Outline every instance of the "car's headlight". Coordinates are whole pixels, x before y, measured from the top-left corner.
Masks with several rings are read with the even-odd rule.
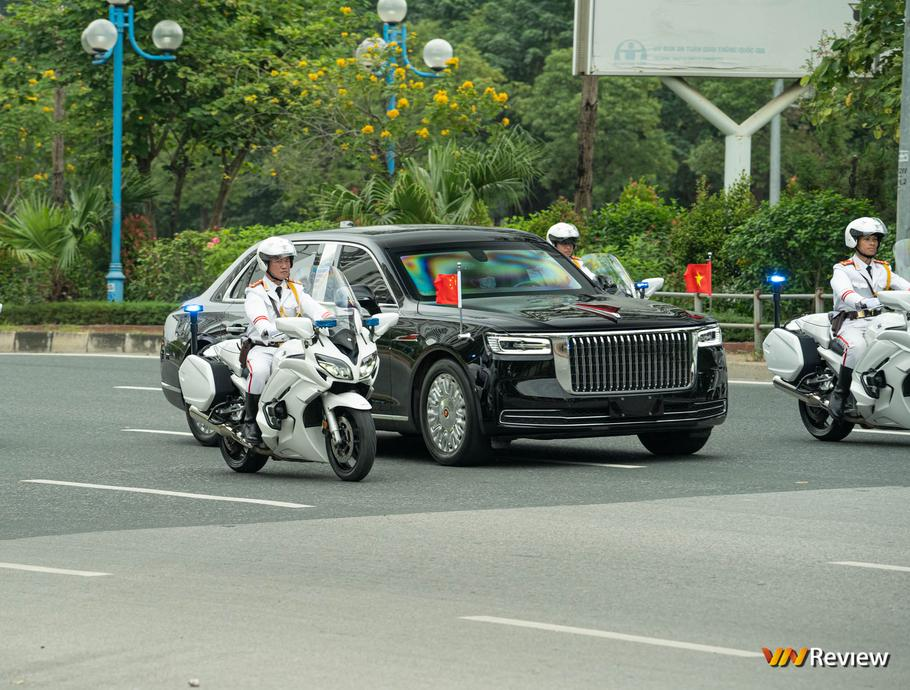
[[[515,355],[546,355],[551,354],[551,343],[548,338],[494,334],[487,334],[486,338],[488,346],[494,354]]]
[[[365,358],[361,363],[360,368],[360,372],[361,378],[366,378],[373,375],[378,365],[378,354],[374,352],[374,353]]]
[[[722,343],[722,338],[720,326],[715,325],[699,330],[697,333],[697,341],[698,347],[703,347],[720,346]]]
[[[337,359],[320,355],[316,355],[316,359],[319,366],[326,372],[335,378],[342,379],[352,380],[353,376],[350,366],[346,363]]]

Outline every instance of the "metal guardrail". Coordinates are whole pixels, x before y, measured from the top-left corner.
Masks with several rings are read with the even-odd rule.
[[[763,331],[770,331],[775,325],[762,322],[763,313],[762,302],[773,300],[773,293],[763,293],[758,289],[750,293],[716,293],[709,295],[702,293],[676,292],[654,292],[655,297],[683,297],[693,299],[693,312],[704,314],[704,303],[706,298],[752,300],[753,306],[753,316],[752,323],[720,323],[721,328],[742,329],[753,329],[754,348],[756,353],[762,352]],[[814,314],[826,311],[825,300],[833,303],[833,295],[819,289],[812,293],[780,293],[781,300],[812,300]]]

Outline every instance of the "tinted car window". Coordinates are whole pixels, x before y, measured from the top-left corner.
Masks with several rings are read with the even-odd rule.
[[[351,285],[361,284],[370,288],[379,303],[395,303],[390,293],[379,269],[371,254],[362,248],[350,245],[344,245],[338,263],[338,267],[344,274]]]
[[[546,251],[528,244],[513,244],[506,247],[486,247],[478,246],[462,249],[449,249],[403,254],[398,258],[421,298],[431,298],[435,296],[434,280],[441,274],[455,274],[460,269],[462,273],[462,293],[467,296],[478,296],[495,292],[530,293],[579,290],[583,287],[553,256]]]

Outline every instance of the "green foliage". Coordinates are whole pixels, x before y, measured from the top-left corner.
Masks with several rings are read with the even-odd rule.
[[[847,198],[830,190],[811,192],[799,192],[783,196],[777,206],[770,206],[765,202],[752,217],[733,229],[723,248],[723,257],[732,262],[735,275],[732,285],[736,290],[749,290],[765,286],[766,276],[770,269],[782,270],[789,276],[786,291],[799,293],[812,292],[818,287],[828,288],[833,265],[851,253],[843,244],[843,231],[850,221],[859,216],[874,215],[873,207],[868,200]],[[888,236],[879,253],[880,258],[887,257],[893,245],[893,235]]]
[[[497,206],[516,206],[527,196],[531,183],[538,175],[538,150],[534,142],[517,130],[498,135],[481,148],[460,148],[453,142],[431,146],[425,166],[414,159],[408,159],[391,183],[381,176],[373,178],[362,190],[355,192],[339,186],[324,195],[321,201],[323,217],[333,220],[352,220],[359,225],[379,223],[418,223],[491,225],[492,221],[488,209]]]
[[[327,229],[328,225],[325,221],[316,220],[301,222],[289,222],[271,226],[257,225],[224,229],[199,233],[210,238],[205,246],[204,263],[206,274],[214,278],[221,274],[236,258],[254,244],[269,237],[273,236]]]
[[[36,304],[4,304],[0,319],[0,323],[22,325],[49,324],[104,325],[113,324],[144,325],[161,325],[169,313],[176,309],[176,302],[127,302],[115,303],[104,301],[81,301],[79,302],[55,302]]]
[[[581,236],[581,242],[580,247],[585,248],[588,243],[589,232],[588,225],[588,219],[584,216],[575,212],[573,204],[562,196],[545,208],[526,217],[516,216],[504,218],[501,224],[505,227],[531,232],[545,239],[548,229],[554,224],[560,222],[568,222],[574,224],[578,229]]]
[[[630,182],[622,191],[618,202],[605,205],[591,214],[589,236],[585,239],[586,243],[593,245],[608,244],[623,247],[634,237],[647,237],[652,240],[658,238],[665,243],[669,236],[673,225],[679,218],[681,211],[674,203],[664,201],[658,194],[656,188],[640,180]]]
[[[677,264],[676,270],[682,274],[687,263],[702,263],[707,261],[709,251],[713,254],[713,268],[712,283],[716,291],[730,273],[732,263],[736,257],[722,250],[727,239],[732,232],[744,223],[754,214],[757,204],[749,188],[749,181],[743,178],[727,191],[721,190],[715,193],[710,192],[704,179],[699,181],[696,200],[687,213],[680,217],[670,233],[670,250]]]

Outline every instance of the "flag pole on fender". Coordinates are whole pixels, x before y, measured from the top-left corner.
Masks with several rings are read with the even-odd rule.
[[[713,276],[713,269],[712,262],[713,252],[709,251],[707,260],[708,266],[709,275]],[[713,302],[713,294],[709,293],[708,298],[708,313],[712,312]]]
[[[456,284],[457,294],[457,302],[459,318],[459,338],[462,334],[463,330],[462,299],[462,277],[461,262],[457,262]]]

